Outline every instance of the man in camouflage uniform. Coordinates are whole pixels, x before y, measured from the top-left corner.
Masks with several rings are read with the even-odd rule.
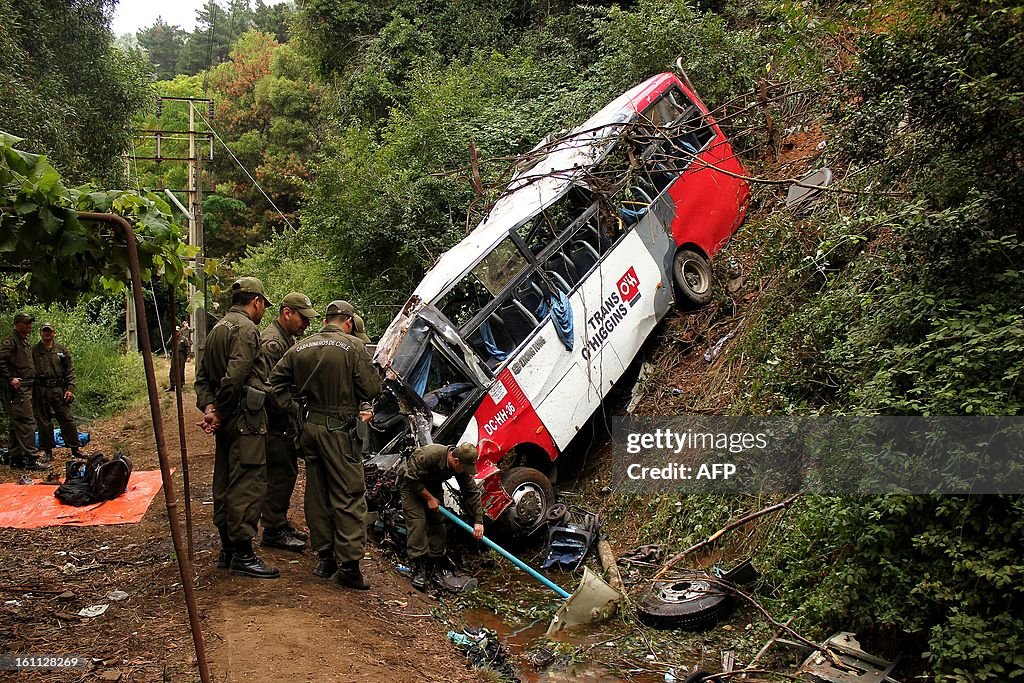
[[[416,449],[410,459],[406,461],[400,481],[400,492],[407,533],[407,555],[414,568],[412,584],[417,590],[425,590],[427,582],[434,577],[442,584],[448,569],[438,564],[444,556],[446,547],[446,532],[444,519],[438,509],[441,503],[443,483],[452,477],[456,478],[465,506],[474,515],[474,537],[479,541],[483,536],[483,513],[480,489],[474,478],[478,453],[474,444],[464,443],[457,447],[440,444],[430,444]]]
[[[380,380],[361,341],[351,335],[354,311],[350,303],[338,300],[328,305],[323,329],[317,334],[292,346],[271,373],[270,385],[279,406],[294,406],[296,398],[304,403],[304,424],[300,444],[305,456],[307,476],[305,510],[312,543],[320,556],[314,574],[321,577],[332,576],[338,585],[364,590],[370,587],[361,574],[359,562],[365,551],[366,521],[365,481],[362,459],[352,452],[351,435],[356,419],[368,420],[372,414],[367,403],[380,394]]]
[[[263,533],[260,545],[298,552],[303,550],[308,536],[288,523],[287,514],[298,471],[298,455],[295,443],[295,428],[288,412],[277,408],[271,401],[268,405],[267,461],[267,493],[262,512]],[[292,292],[282,299],[278,315],[261,335],[258,368],[260,379],[267,381],[273,369],[285,353],[306,330],[311,318],[320,318],[306,294]]]
[[[34,409],[39,437],[39,444],[47,459],[52,459],[52,451],[55,446],[52,422],[55,416],[61,428],[61,435],[65,446],[70,448],[72,457],[80,458],[78,430],[70,407],[75,397],[76,379],[71,355],[66,347],[55,341],[55,326],[47,321],[40,328],[41,339],[32,349],[34,365],[36,370],[34,393]]]
[[[232,307],[209,333],[205,352],[196,373],[195,387],[198,408],[204,412],[204,419],[198,425],[216,437],[213,490],[214,502],[213,517],[221,538],[222,548],[218,560],[218,568],[229,568],[232,573],[255,578],[278,578],[278,570],[264,564],[255,554],[252,547],[267,487],[266,472],[266,434],[265,385],[259,376],[256,362],[259,351],[259,331],[256,325],[262,318],[269,301],[259,279],[243,276],[232,285]]]
[[[43,471],[48,466],[38,461],[38,451],[35,445],[35,431],[36,425],[33,407],[33,389],[35,370],[31,347],[27,339],[32,330],[34,317],[22,312],[15,315],[13,332],[0,343],[0,388],[10,421],[9,446],[8,451],[11,467]]]

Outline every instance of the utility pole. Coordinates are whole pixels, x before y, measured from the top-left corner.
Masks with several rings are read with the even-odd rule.
[[[142,140],[155,140],[155,154],[151,156],[135,156],[141,160],[151,160],[160,163],[166,161],[184,161],[188,163],[187,184],[186,189],[166,190],[180,209],[181,205],[173,196],[172,192],[183,192],[187,194],[188,209],[184,211],[189,223],[189,236],[188,243],[199,250],[194,262],[195,270],[199,278],[203,304],[191,313],[197,365],[201,360],[205,349],[207,326],[206,304],[207,286],[205,267],[204,234],[202,203],[202,163],[213,159],[213,133],[196,131],[196,103],[205,102],[208,109],[208,121],[213,119],[213,100],[206,98],[176,97],[159,97],[156,116],[161,117],[165,102],[186,102],[189,108],[189,125],[187,131],[158,129],[139,131]],[[182,141],[188,139],[188,156],[164,156],[164,143]],[[189,301],[196,295],[196,286],[189,284]],[[204,142],[208,147],[208,151],[202,149]],[[171,323],[177,325],[178,321]]]
[[[195,122],[195,102],[189,99],[189,197],[190,201],[189,244],[198,248],[196,271],[200,277],[203,305],[195,309],[192,314],[192,326],[195,342],[196,368],[201,363],[205,349],[207,328],[206,313],[206,285],[204,239],[202,208],[202,194],[201,155],[197,154]],[[190,301],[195,293],[195,286],[190,284]],[[212,140],[210,150],[212,156]]]

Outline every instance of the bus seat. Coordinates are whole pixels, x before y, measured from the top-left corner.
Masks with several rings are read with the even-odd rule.
[[[592,245],[582,240],[578,240],[572,243],[570,251],[570,257],[579,273],[583,276],[587,274],[597,263],[600,257]]]
[[[538,311],[543,300],[543,295],[538,285],[532,279],[528,279],[515,290],[514,297],[529,311],[534,312]]]
[[[501,317],[504,322],[509,333],[514,340],[516,346],[529,336],[537,327],[539,321],[519,302],[514,299],[510,299],[499,308]]]
[[[550,255],[545,263],[545,269],[551,273],[560,276],[564,282],[568,283],[569,287],[576,284],[579,280],[579,275],[576,271],[575,267],[570,258],[560,251]]]
[[[506,354],[510,351],[517,345],[510,334],[504,320],[499,316],[497,312],[492,312],[488,317],[487,321],[496,347]]]

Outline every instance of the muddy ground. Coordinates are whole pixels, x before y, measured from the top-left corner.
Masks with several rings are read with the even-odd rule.
[[[364,569],[373,588],[366,593],[341,589],[312,575],[316,557],[309,550],[300,555],[277,550],[259,550],[266,561],[281,569],[281,579],[265,581],[237,577],[215,567],[218,544],[212,522],[213,440],[193,425],[199,418],[190,389],[184,396],[195,550],[194,585],[213,680],[257,682],[300,681],[481,681],[445,638],[446,626],[430,615],[437,602],[414,591],[384,552],[370,544]],[[0,680],[94,681],[199,681],[180,579],[171,541],[164,498],[161,491],[140,523],[113,526],[55,527],[32,530],[0,528],[0,653],[47,655],[84,655],[95,662],[85,669],[32,673],[0,671]],[[93,439],[85,451],[111,454],[118,448],[131,456],[136,470],[159,469],[148,403],[120,415],[86,426]],[[176,490],[181,497],[182,471],[173,393],[161,393],[161,405]],[[292,522],[305,529],[302,505],[304,474],[301,470],[290,515]],[[75,616],[83,607],[108,603],[107,612],[93,619]],[[21,472],[0,466],[0,482],[13,482]],[[68,450],[57,449],[55,468],[62,472]],[[129,598],[113,602],[107,596],[113,591],[125,591]],[[184,503],[179,501],[180,517],[184,528]]]

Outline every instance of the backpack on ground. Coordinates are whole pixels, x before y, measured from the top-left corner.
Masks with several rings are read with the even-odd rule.
[[[112,459],[100,453],[95,453],[86,461],[72,461],[67,464],[66,470],[68,475],[64,483],[55,491],[55,495],[64,503],[75,506],[83,506],[116,498],[126,491],[132,470],[132,464],[129,458],[119,453]]]

